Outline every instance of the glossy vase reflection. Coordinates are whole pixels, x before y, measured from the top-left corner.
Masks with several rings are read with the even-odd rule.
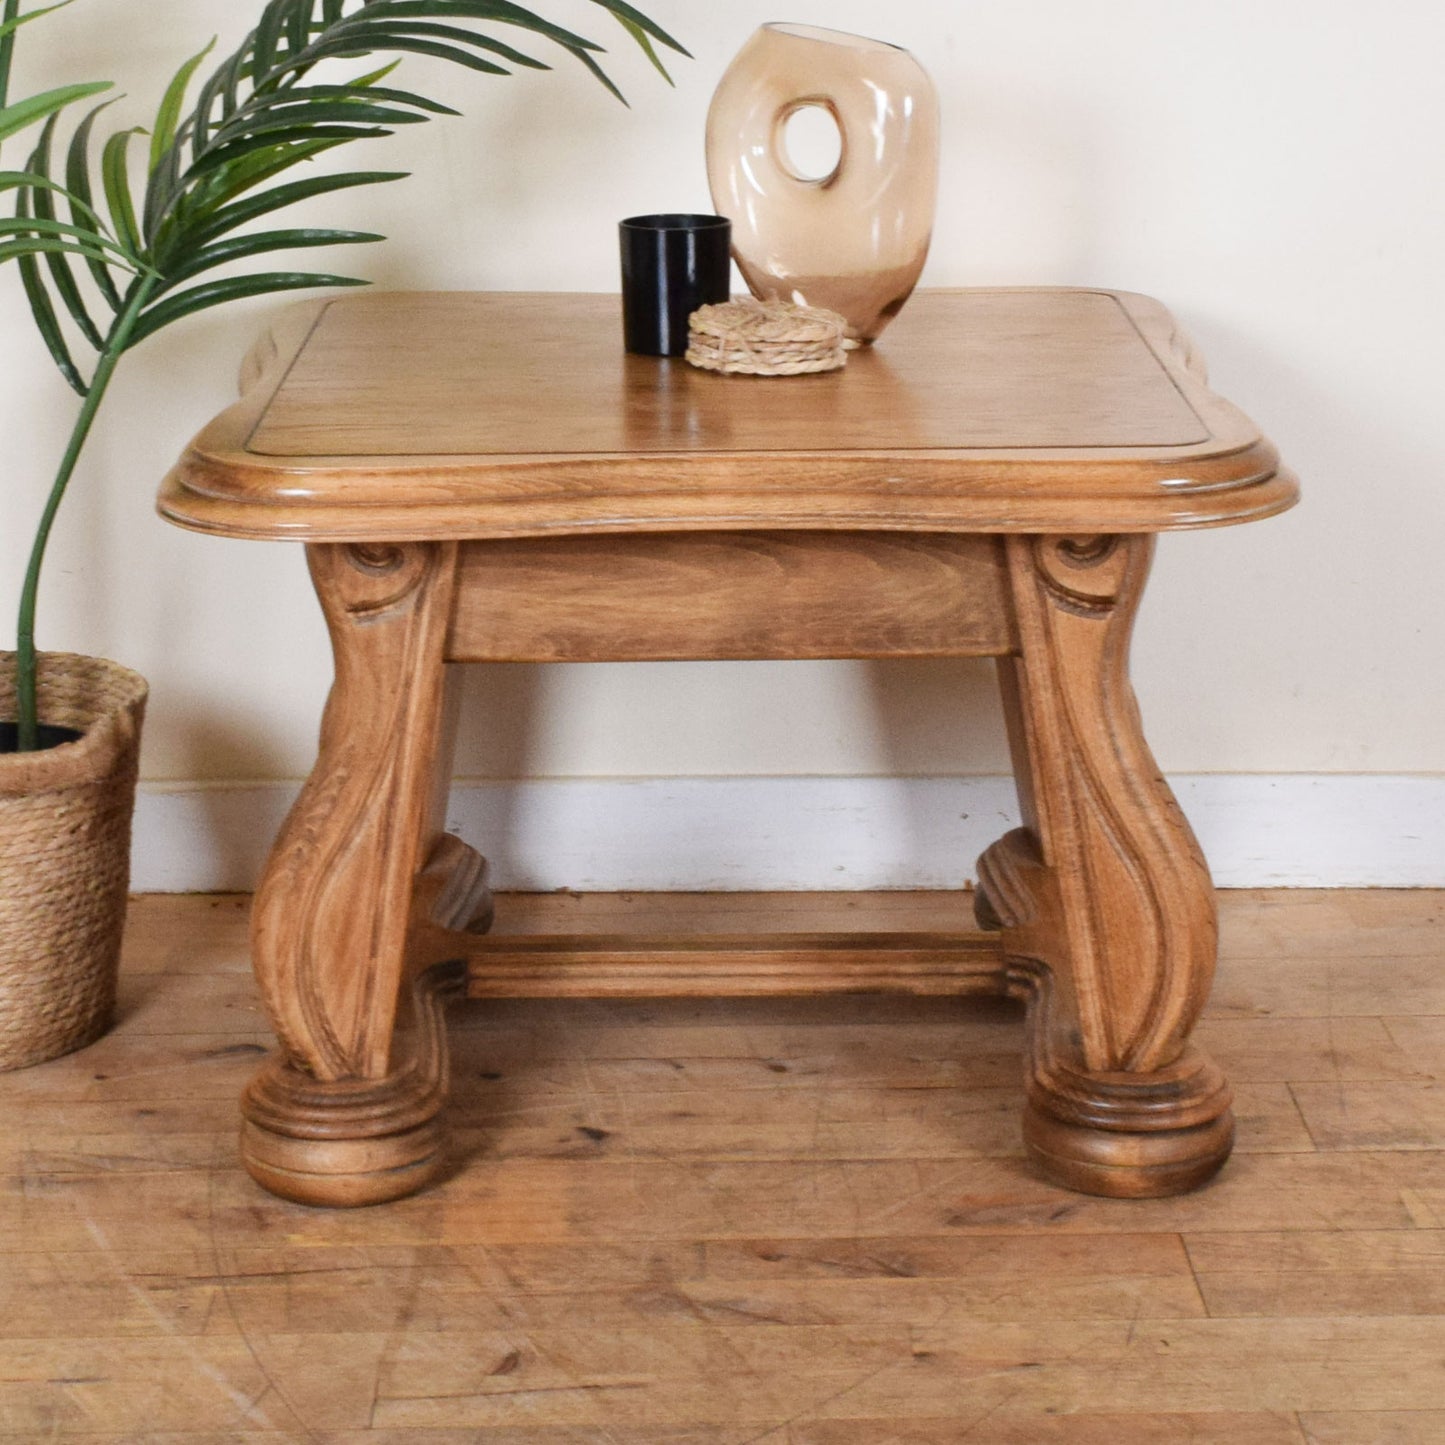
[[[927,258],[937,199],[939,132],[937,96],[928,75],[909,53],[891,44],[814,26],[771,23],[756,31],[730,66],[713,97],[707,128],[708,170],[715,208],[733,221],[733,255],[755,296],[827,307],[844,315],[856,340],[870,341],[878,336],[912,293]],[[801,175],[788,155],[785,128],[795,113],[809,106],[823,107],[835,120],[842,140],[840,160],[831,174],[813,180]]]

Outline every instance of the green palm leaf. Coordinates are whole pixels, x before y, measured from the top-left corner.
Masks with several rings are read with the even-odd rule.
[[[99,214],[72,192],[49,176],[32,170],[18,171],[0,171],[0,194],[22,188],[48,192],[65,198],[84,215],[88,222],[100,227],[103,223]]]
[[[257,114],[268,114],[285,107],[346,102],[358,107],[386,105],[403,106],[431,115],[455,116],[459,114],[454,108],[412,92],[378,85],[365,79],[349,84],[317,85],[292,87],[258,102],[254,109]]]
[[[218,43],[214,38],[205,48],[182,65],[171,82],[162,100],[152,131],[150,154],[150,168],[153,173],[163,162],[168,151],[173,148],[187,89],[197,69]]]
[[[690,53],[680,43],[648,17],[623,0],[591,0],[596,4],[611,13],[632,33],[639,31],[671,50],[690,59]]]
[[[70,204],[72,219],[79,221],[82,215],[96,217],[88,163],[90,143],[95,123],[101,114],[112,102],[105,102],[91,110],[82,120],[76,130],[67,153],[66,184],[68,194],[74,198]],[[119,311],[121,304],[120,292],[104,260],[88,258],[87,265],[96,287],[105,303],[113,313]]]
[[[46,218],[33,217],[22,219],[0,220],[0,238],[18,242],[28,237],[55,238],[74,241],[102,253],[107,253],[121,260],[129,261],[130,253],[108,237],[92,228],[78,226]]]
[[[156,332],[185,317],[234,300],[294,290],[324,287],[350,287],[366,285],[365,281],[338,275],[275,272],[256,275],[232,277],[204,284],[157,302],[144,311],[128,340],[132,347]]]
[[[619,16],[620,22],[647,56],[650,61],[668,83],[673,84],[671,76],[663,63],[646,31],[629,19]]]
[[[298,142],[279,142],[272,136],[266,145],[254,149],[249,146],[241,146],[220,166],[213,169],[213,173],[205,184],[193,187],[182,195],[178,190],[167,197],[167,204],[173,203],[185,213],[176,219],[184,242],[191,221],[261,185],[294,166],[336,147],[344,142],[312,138]]]
[[[43,241],[37,239],[27,244],[13,242],[7,247],[0,244],[0,262],[10,258],[18,261],[23,286],[41,337],[66,382],[82,396],[86,395],[87,387],[66,343],[55,308],[41,278],[37,257],[67,244],[58,240]],[[17,196],[17,219],[24,220],[29,216],[30,194],[23,189]],[[9,248],[11,256],[4,255]]]
[[[0,141],[46,118],[78,100],[97,94],[112,87],[107,81],[63,86],[13,104],[0,108]]]
[[[113,134],[105,144],[102,154],[102,179],[110,220],[116,234],[132,253],[141,251],[143,244],[136,216],[128,172],[128,149],[131,138],[142,132],[136,127]]]
[[[48,236],[38,236],[0,242],[0,263],[55,253],[86,256],[105,256],[105,249],[82,240]]]
[[[176,189],[177,195],[196,182],[234,162],[245,161],[257,155],[260,148],[285,147],[296,145],[310,146],[318,142],[330,141],[340,143],[355,140],[384,138],[393,132],[383,127],[313,122],[296,118],[277,128],[262,129],[252,136],[244,136],[209,147],[180,177]]]
[[[162,290],[168,290],[202,272],[241,260],[247,260],[259,255],[281,251],[349,244],[366,244],[384,241],[385,237],[376,233],[330,229],[284,229],[217,240],[195,251],[189,260],[174,267],[168,274]]]
[[[72,0],[62,0],[58,3],[23,15],[19,14],[19,0],[4,0],[3,10],[0,10],[0,112],[4,109],[7,99],[14,49],[16,32],[20,27],[69,4]]]
[[[14,15],[0,22],[0,41],[8,41],[15,31],[21,26],[73,3],[73,0],[59,0],[59,3],[22,15]],[[18,9],[18,5],[6,5],[7,15]]]
[[[97,350],[103,347],[105,338],[91,316],[75,276],[69,255],[51,252],[46,258],[55,291],[89,344]],[[43,129],[29,164],[30,171],[50,178],[50,159],[54,132],[59,118],[58,114],[50,117]],[[36,185],[30,191],[30,206],[34,217],[51,222],[56,222],[55,193],[48,185]],[[102,223],[92,214],[85,224],[93,229]],[[80,217],[75,218],[76,229],[80,230]]]
[[[330,100],[303,99],[295,101],[289,96],[235,118],[214,133],[213,144],[223,146],[254,136],[273,136],[278,132],[294,138],[315,132],[316,127],[326,125],[381,127],[425,122],[427,115],[415,111],[369,103],[361,98]]]
[[[275,211],[330,192],[405,179],[408,172],[347,172],[314,177],[265,190],[230,204],[213,207],[187,230],[189,244],[203,247],[216,238]]]
[[[433,0],[370,0],[350,21],[342,21],[334,30],[352,29],[363,33],[375,21],[426,21],[439,17],[492,21],[526,29],[564,47],[603,51],[601,45],[544,19],[534,12],[503,0],[452,0],[442,5]]]
[[[415,24],[405,28],[377,29],[360,38],[357,32],[339,30],[314,44],[307,52],[307,66],[324,60],[355,58],[371,54],[377,46],[384,45],[388,50],[434,56],[482,73],[506,76],[510,73],[505,67],[472,53],[472,49],[489,49],[495,51],[495,47],[465,46],[447,42],[470,33],[451,26]]]
[[[54,307],[42,282],[34,253],[28,252],[18,257],[23,286],[38,330],[60,373],[69,386],[81,397],[88,395],[88,387],[69,351]]]

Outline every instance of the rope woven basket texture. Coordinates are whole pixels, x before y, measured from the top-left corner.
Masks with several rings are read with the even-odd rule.
[[[147,685],[139,675],[104,659],[45,652],[38,667],[41,722],[82,732],[79,740],[30,754],[0,753],[0,1070],[18,1069],[74,1051],[101,1036],[112,1022],[129,879],[131,826]],[[0,719],[14,720],[16,712],[14,653],[0,651]]]
[[[722,373],[764,376],[792,376],[840,370],[847,362],[846,351],[856,345],[847,339],[847,321],[830,310],[784,302],[746,298],[702,307],[689,318],[689,347],[684,358],[695,367]]]

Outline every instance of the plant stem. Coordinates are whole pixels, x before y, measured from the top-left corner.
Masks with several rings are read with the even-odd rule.
[[[35,642],[35,617],[42,566],[53,523],[115,371],[141,313],[159,283],[159,277],[145,276],[136,281],[108,336],[58,470],[38,526],[21,594],[17,628],[16,676],[17,698],[17,751],[35,751],[38,746],[38,660]]]

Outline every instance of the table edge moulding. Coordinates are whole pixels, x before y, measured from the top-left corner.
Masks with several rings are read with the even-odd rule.
[[[671,531],[748,527],[1057,532],[1078,526],[1082,507],[1098,532],[1147,532],[1226,525],[1271,516],[1294,504],[1298,485],[1253,423],[1209,389],[1202,363],[1170,314],[1155,300],[1129,293],[1052,288],[919,292],[879,346],[856,353],[844,372],[772,383],[771,408],[836,416],[862,392],[873,396],[884,415],[899,365],[956,342],[950,311],[1009,297],[1029,304],[1028,324],[1037,333],[1049,326],[1051,305],[1097,297],[1117,307],[1199,427],[1187,444],[1034,448],[919,446],[901,417],[902,445],[841,448],[825,424],[794,450],[689,445],[696,416],[727,410],[742,392],[752,406],[767,380],[713,376],[674,360],[629,357],[620,350],[616,297],[588,294],[371,293],[288,308],[243,364],[243,398],[199,435],[164,484],[159,506],[168,521],[223,536],[313,541],[436,540],[590,532]],[[608,366],[607,382],[625,404],[656,393],[659,374],[667,381],[663,399],[676,412],[667,450],[649,450],[647,435],[612,450],[453,453],[405,446],[405,430],[382,454],[340,449],[268,454],[252,448],[307,343],[343,317],[376,318],[370,341],[390,340],[405,365],[418,307],[457,332],[484,332],[492,311],[501,330],[494,353],[475,353],[492,368],[468,402],[481,404],[485,383],[506,376],[528,381],[523,361],[530,328],[549,322],[591,343],[583,364]],[[1065,328],[1021,338],[1038,346],[1047,364],[1029,381],[1044,393],[1071,360]],[[339,442],[365,426],[364,399],[350,412],[332,395],[326,432]],[[561,345],[548,350],[544,365],[565,373],[570,357]],[[1051,338],[1060,355],[1054,371],[1047,366]],[[356,364],[343,339],[337,354]]]
[[[1177,1193],[1205,1181],[1224,1163],[1234,1138],[1229,1086],[1189,1038],[1212,983],[1218,929],[1204,856],[1147,748],[1128,675],[1129,642],[1158,532],[1253,521],[1292,506],[1298,485],[1250,421],[1211,392],[1195,354],[1160,304],[1125,292],[1036,289],[924,293],[842,373],[777,381],[725,378],[622,352],[615,296],[382,294],[292,308],[246,360],[242,400],[204,430],[163,485],[159,509],[171,522],[215,535],[303,541],[336,658],[316,765],[274,847],[253,906],[253,963],[281,1047],[244,1095],[242,1154],[255,1179],[282,1196],[325,1206],[375,1203],[417,1191],[445,1167],[446,999],[840,994],[1007,995],[1027,1002],[1024,1139],[1038,1167],[1068,1187],[1117,1197]],[[461,662],[920,656],[996,659],[1023,819],[978,861],[977,932],[698,937],[493,936],[484,858],[444,829]]]

